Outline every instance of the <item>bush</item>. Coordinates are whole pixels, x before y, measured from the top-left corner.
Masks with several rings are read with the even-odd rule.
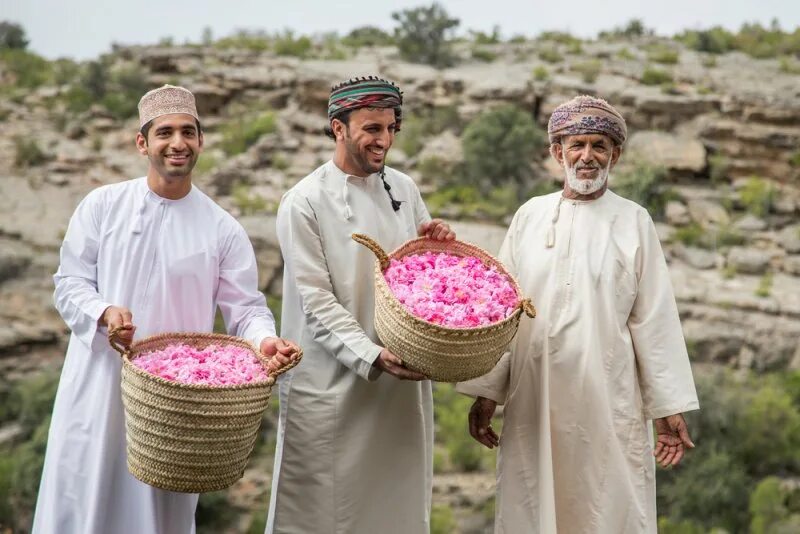
[[[666,168],[652,165],[642,161],[635,161],[633,165],[613,174],[613,191],[618,194],[647,208],[653,218],[659,218],[663,213],[669,194],[663,189],[662,184],[667,175]]]
[[[670,73],[659,69],[649,67],[644,70],[642,75],[641,82],[646,85],[659,85],[673,82],[673,78]]]
[[[251,192],[251,188],[246,184],[239,183],[233,186],[231,195],[234,203],[243,215],[247,215],[262,214],[268,210],[269,206],[265,199],[259,195]]]
[[[27,89],[34,89],[49,82],[52,77],[52,66],[47,60],[33,53],[17,48],[0,48],[0,61],[12,76],[14,81],[12,85],[16,87]]]
[[[617,27],[610,31],[602,31],[599,33],[599,37],[604,38],[623,38],[627,39],[640,37],[653,34],[653,30],[645,27],[644,22],[640,19],[631,19],[624,27]]]
[[[48,158],[35,139],[31,138],[24,138],[18,137],[14,139],[15,149],[15,158],[14,162],[15,166],[20,168],[27,167],[37,166],[46,162]]]
[[[668,47],[661,45],[652,47],[648,54],[648,59],[657,63],[668,64],[677,64],[679,60],[679,52]]]
[[[221,49],[243,49],[255,52],[262,52],[268,50],[270,46],[270,41],[268,37],[261,32],[251,32],[242,30],[233,35],[219,40],[214,43],[214,46]]]
[[[467,416],[472,403],[472,399],[457,393],[451,384],[437,383],[434,389],[434,416],[437,440],[444,440],[443,445],[449,458],[449,463],[459,471],[479,471],[485,466],[486,460],[494,457],[494,453],[473,440],[468,432]]]
[[[795,168],[800,167],[800,150],[796,150],[790,155],[789,162],[790,166],[795,167]]]
[[[282,56],[292,56],[302,58],[307,57],[312,48],[312,42],[308,37],[304,36],[295,38],[294,34],[291,30],[288,30],[275,36],[273,45],[273,49],[276,54]]]
[[[454,57],[451,51],[448,39],[452,32],[459,24],[459,19],[451,18],[440,4],[434,3],[429,6],[410,9],[392,13],[392,17],[398,24],[395,30],[395,36],[401,57],[409,61],[427,64],[438,67],[445,67],[454,64]]]
[[[0,49],[15,49],[24,50],[29,43],[24,30],[21,25],[7,21],[2,21],[0,24]]]
[[[727,157],[719,153],[711,155],[708,159],[709,169],[709,178],[713,184],[720,184],[728,181],[728,174],[730,167],[730,162]]]
[[[735,50],[743,52],[757,58],[777,57],[783,55],[797,55],[800,51],[800,27],[791,32],[783,32],[775,19],[769,28],[765,28],[759,24],[744,24],[736,34],[718,26],[707,30],[688,30],[674,37],[689,47],[699,51],[719,54]]]
[[[543,66],[537,66],[532,73],[535,80],[540,81],[545,81],[551,77],[547,68]]]
[[[275,132],[277,127],[276,115],[272,112],[265,112],[253,119],[248,121],[241,120],[227,125],[223,129],[223,138],[221,144],[221,148],[229,155],[235,155],[243,152],[258,141],[261,136],[267,134]]]
[[[748,212],[758,217],[762,217],[768,214],[771,209],[775,194],[775,190],[771,183],[766,180],[759,177],[750,177],[739,192],[739,200]]]
[[[541,59],[549,63],[559,63],[563,61],[564,57],[554,48],[545,48],[540,50],[538,54]]]
[[[462,138],[464,153],[464,177],[466,182],[487,193],[493,186],[511,184],[517,185],[522,199],[524,187],[531,175],[530,162],[547,144],[546,134],[536,125],[531,115],[512,105],[504,105],[485,112],[471,121],[464,131]]]
[[[773,283],[773,275],[768,272],[763,275],[759,281],[759,284],[754,294],[759,297],[765,298],[770,297]]]
[[[602,70],[602,63],[598,60],[591,60],[579,63],[578,63],[573,66],[573,70],[581,74],[582,80],[586,83],[594,83]]]
[[[475,47],[471,50],[471,54],[472,58],[480,61],[487,62],[492,62],[497,58],[497,54],[489,50],[482,48]]]
[[[363,26],[354,29],[346,36],[342,40],[343,44],[356,48],[367,46],[385,46],[394,44],[394,39],[390,34],[375,26]]]
[[[452,510],[448,506],[442,505],[433,505],[431,511],[431,521],[430,534],[450,534],[456,530],[457,524],[454,518]]]

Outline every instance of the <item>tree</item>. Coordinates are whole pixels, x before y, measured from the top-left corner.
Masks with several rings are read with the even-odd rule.
[[[8,48],[9,49],[25,49],[29,43],[25,35],[25,32],[21,25],[7,21],[2,21],[0,24],[0,49]]]
[[[434,3],[427,7],[420,7],[393,13],[392,18],[399,24],[395,31],[395,35],[401,56],[409,61],[423,63],[439,67],[450,66],[454,60],[447,37],[459,24],[459,19],[451,18],[440,4]]]
[[[538,151],[546,146],[546,136],[535,123],[531,115],[513,105],[504,105],[488,111],[473,119],[465,129],[462,139],[464,154],[464,174],[470,184],[477,186],[480,190],[487,194],[493,186],[512,184],[516,185],[519,199],[525,199],[531,175],[530,163],[536,156]]]

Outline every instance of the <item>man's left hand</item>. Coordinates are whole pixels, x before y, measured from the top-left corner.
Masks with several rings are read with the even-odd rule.
[[[664,468],[669,468],[678,464],[684,455],[685,448],[694,448],[695,446],[690,437],[688,431],[688,427],[682,414],[677,414],[654,420],[654,423],[657,435],[657,441],[653,454],[656,458],[656,462]]]
[[[300,351],[299,347],[294,343],[279,337],[267,337],[260,343],[260,350],[262,354],[269,359],[268,365],[270,374],[271,374],[294,362],[298,358]]]
[[[434,219],[421,224],[418,229],[418,236],[421,237],[425,236],[431,239],[443,241],[450,241],[455,239],[456,235],[449,225],[440,219]]]

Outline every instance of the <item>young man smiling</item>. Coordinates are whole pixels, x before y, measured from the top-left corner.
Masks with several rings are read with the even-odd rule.
[[[329,98],[327,135],[336,141],[333,158],[301,181],[283,197],[277,216],[278,235],[285,262],[283,286],[282,334],[298,340],[305,350],[304,361],[281,381],[278,439],[267,532],[284,533],[345,532],[351,534],[428,534],[432,479],[433,416],[431,384],[425,377],[404,367],[399,357],[380,345],[374,329],[374,254],[351,239],[353,232],[371,235],[386,251],[420,235],[446,240],[456,236],[443,221],[431,220],[416,186],[408,176],[385,166],[386,156],[400,127],[402,96],[395,84],[375,77],[352,79],[334,87]]]
[[[71,220],[61,250],[61,262],[55,277],[55,305],[72,332],[55,402],[33,528],[34,534],[140,533],[193,534],[197,495],[158,490],[137,480],[127,471],[124,417],[120,389],[120,357],[108,344],[107,331],[124,326],[121,336],[126,345],[136,338],[163,332],[211,332],[217,307],[221,310],[229,333],[249,339],[276,365],[285,365],[297,354],[297,346],[275,336],[274,320],[258,287],[254,252],[241,224],[191,184],[191,173],[204,144],[193,95],[182,87],[166,86],[144,94],[139,104],[141,130],[136,137],[137,148],[149,161],[147,176],[95,189],[81,202]]]

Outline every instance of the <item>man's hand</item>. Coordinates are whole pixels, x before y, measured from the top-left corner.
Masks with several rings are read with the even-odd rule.
[[[402,360],[387,349],[385,347],[374,362],[373,365],[379,368],[385,372],[399,379],[406,380],[412,380],[419,381],[427,379],[425,375],[405,368]]]
[[[279,337],[267,337],[261,341],[260,347],[260,351],[264,356],[268,358],[268,373],[272,374],[296,361],[299,355],[300,351],[299,347],[294,343]]]
[[[488,448],[491,449],[499,445],[499,437],[492,428],[491,423],[497,404],[494,400],[478,396],[474,402],[469,412],[468,418],[470,435],[477,441]]]
[[[432,220],[421,224],[418,229],[418,236],[423,237],[424,236],[435,240],[446,241],[450,241],[455,239],[456,235],[449,225],[440,219],[432,219]]]
[[[132,322],[132,314],[130,310],[124,307],[110,306],[107,307],[98,321],[98,326],[107,326],[109,331],[120,328],[116,335],[120,343],[126,347],[131,345],[136,328]]]
[[[687,425],[681,413],[654,420],[657,437],[657,441],[653,454],[656,458],[656,462],[664,468],[668,468],[677,465],[681,460],[684,455],[684,447],[689,448],[696,447],[690,438]]]

